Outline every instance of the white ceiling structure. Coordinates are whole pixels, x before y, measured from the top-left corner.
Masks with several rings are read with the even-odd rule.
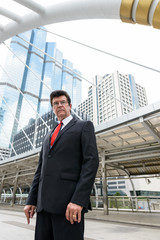
[[[50,24],[55,23],[74,20],[87,19],[120,19],[125,22],[134,23],[138,23],[147,25],[151,25],[156,28],[160,28],[160,1],[158,0],[102,0],[4,0],[0,0],[0,43],[1,43],[11,37],[25,31],[42,26]]]

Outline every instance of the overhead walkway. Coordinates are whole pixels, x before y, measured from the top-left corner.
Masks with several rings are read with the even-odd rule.
[[[96,126],[96,133],[97,143],[99,151],[100,157],[100,164],[97,176],[102,179],[103,186],[104,204],[104,211],[107,215],[108,212],[107,199],[107,183],[106,181],[107,177],[114,177],[127,176],[129,179],[133,188],[134,195],[136,196],[136,193],[132,179],[141,176],[145,177],[149,175],[158,177],[160,173],[160,102],[141,108],[128,114],[103,124]]]
[[[105,162],[106,166],[106,175],[114,177],[115,176],[122,176],[126,175],[135,177],[140,175],[155,174],[159,175],[160,171],[160,102],[141,108],[130,113],[122,116],[118,118],[95,127],[98,147],[101,155],[101,159]],[[99,170],[98,176],[102,176],[101,167]]]

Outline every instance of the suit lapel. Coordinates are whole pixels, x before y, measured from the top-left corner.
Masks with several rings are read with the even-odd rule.
[[[51,150],[53,146],[54,148],[54,146],[63,134],[75,124],[77,120],[74,118],[58,133],[58,135],[55,140],[51,148]],[[53,129],[52,133],[54,131]]]

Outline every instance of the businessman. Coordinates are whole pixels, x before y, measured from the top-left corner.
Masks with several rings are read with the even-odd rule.
[[[72,105],[70,97],[67,92],[60,90],[55,90],[50,95],[50,100],[53,110],[59,121],[58,126],[47,134],[44,140],[40,155],[39,162],[30,190],[26,205],[24,210],[28,223],[33,216],[36,209],[37,213],[35,235],[35,240],[84,240],[84,215],[90,208],[90,194],[92,189],[98,166],[98,155],[93,124],[89,121],[77,120],[70,115]]]

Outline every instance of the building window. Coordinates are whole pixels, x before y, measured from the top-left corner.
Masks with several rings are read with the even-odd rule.
[[[108,189],[117,189],[117,186],[109,186]]]
[[[118,189],[125,189],[126,188],[124,184],[123,186],[118,186]]]
[[[108,185],[112,185],[117,184],[117,182],[108,182]]]
[[[118,184],[125,184],[125,181],[118,181]]]

